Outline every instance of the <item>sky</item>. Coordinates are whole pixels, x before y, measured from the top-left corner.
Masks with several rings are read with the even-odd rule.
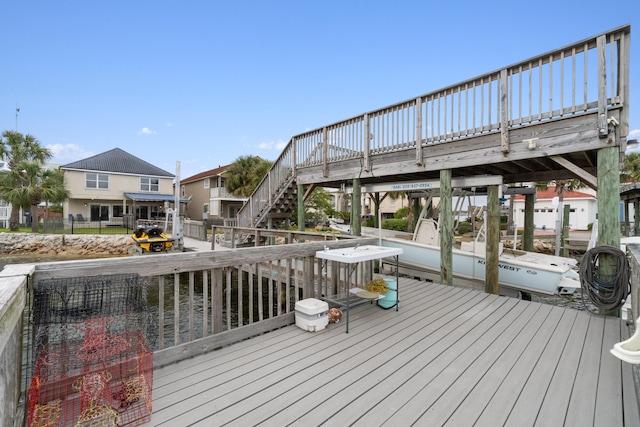
[[[184,178],[231,163],[241,156],[254,155],[274,161],[292,136],[399,102],[481,75],[627,24],[631,24],[630,137],[640,138],[640,66],[640,39],[635,40],[635,26],[640,23],[640,2],[629,0],[594,1],[544,0],[536,2],[504,1],[471,1],[287,0],[78,1],[74,0],[50,1],[26,0],[1,2],[0,131],[14,130],[34,136],[54,154],[52,162],[64,164],[119,148],[169,172]]]

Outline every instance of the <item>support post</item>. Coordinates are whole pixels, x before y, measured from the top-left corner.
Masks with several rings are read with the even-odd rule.
[[[272,230],[273,228],[273,219],[270,217],[268,217],[267,220],[267,228],[268,230]],[[267,245],[273,245],[274,239],[274,237],[273,236],[269,236],[267,241]]]
[[[625,200],[624,203],[624,236],[630,236],[629,230],[630,228],[630,215],[629,210],[630,204],[629,200]]]
[[[534,224],[534,214],[535,194],[525,194],[524,228],[522,240],[522,250],[533,252]]]
[[[499,269],[499,254],[500,232],[500,215],[499,208],[500,204],[499,191],[499,187],[494,185],[488,186],[487,207],[486,242],[485,281],[485,292],[498,295],[499,291],[498,281]]]
[[[439,214],[440,242],[441,263],[440,282],[446,285],[453,285],[453,269],[452,265],[453,231],[452,194],[452,182],[451,184],[452,172],[450,169],[444,169],[440,171],[440,191]]]
[[[357,236],[361,236],[361,187],[359,178],[354,178],[353,181],[352,204],[351,215],[351,227],[352,235]]]
[[[412,200],[411,207],[412,212],[411,219],[412,223],[408,225],[410,227],[408,231],[413,232],[415,231],[416,227],[421,211],[421,199],[419,196],[411,199]]]
[[[635,199],[634,202],[634,227],[633,232],[634,230],[634,236],[636,236],[639,234],[640,222],[640,199]]]
[[[564,205],[563,220],[562,243],[561,256],[565,257],[569,257],[569,250],[567,246],[569,241],[570,235],[569,229],[570,205]]]
[[[619,206],[620,202],[619,187],[619,159],[617,146],[598,149],[597,158],[598,182],[597,198],[598,212],[598,245],[610,245],[616,247],[620,247],[620,233]]]
[[[619,148],[614,146],[599,149],[597,155],[598,186],[597,195],[598,217],[598,238],[597,245],[609,245],[616,248],[620,248],[620,222],[619,165]],[[612,278],[617,272],[617,261],[615,255],[603,253],[598,257],[598,272],[601,278]],[[609,313],[605,310],[599,310],[600,314],[611,315],[619,315],[619,309]]]
[[[298,231],[303,232],[305,231],[305,226],[304,203],[304,186],[301,184],[297,184],[297,204],[298,210],[297,217],[298,227]]]

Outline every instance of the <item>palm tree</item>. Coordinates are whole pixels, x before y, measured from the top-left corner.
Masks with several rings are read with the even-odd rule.
[[[5,131],[0,139],[0,159],[4,159],[11,171],[21,171],[17,165],[23,161],[32,161],[41,164],[52,157],[51,151],[41,146],[38,140],[33,136],[28,134],[24,135],[16,131]],[[11,211],[10,222],[10,231],[19,231],[19,209],[24,205],[11,203],[13,207]],[[6,190],[17,189],[21,187],[23,183],[23,179],[7,180],[9,188],[1,187],[0,192],[4,193]],[[11,200],[5,198],[6,202]],[[13,178],[18,178],[15,174]]]
[[[60,203],[65,201],[68,197],[68,193],[64,186],[64,179],[60,169],[49,170],[43,169],[41,163],[34,161],[29,161],[23,160],[15,165],[13,170],[0,172],[0,196],[14,206],[29,206],[32,220],[32,232],[38,233],[38,225],[37,210],[39,204],[44,201],[55,203]]]
[[[624,161],[623,171],[620,175],[620,182],[627,182],[629,181],[636,182],[640,181],[640,152],[633,152],[625,156]]]
[[[246,197],[250,196],[267,173],[272,166],[272,162],[263,159],[258,156],[247,155],[249,156],[240,156],[226,171],[226,177],[225,185],[227,190],[231,193],[237,196]]]

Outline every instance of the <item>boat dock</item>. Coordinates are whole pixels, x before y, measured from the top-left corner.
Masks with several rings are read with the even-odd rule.
[[[349,333],[345,333],[345,323],[331,324],[323,331],[307,332],[293,325],[260,336],[155,370],[152,426],[194,425],[396,425],[473,425],[482,426],[577,425],[638,426],[640,421],[631,365],[621,362],[608,352],[611,347],[628,336],[628,327],[618,318],[593,315],[587,312],[498,296],[478,291],[401,278],[400,311],[382,309],[373,304],[364,304],[352,309]]]

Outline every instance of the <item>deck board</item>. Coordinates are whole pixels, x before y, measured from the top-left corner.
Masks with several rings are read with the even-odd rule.
[[[633,414],[635,391],[629,378],[631,370],[609,354],[609,348],[620,339],[626,328],[619,319],[602,317],[576,310],[492,295],[477,291],[400,278],[400,311],[382,309],[372,304],[361,304],[350,311],[349,333],[345,333],[344,321],[313,333],[291,326],[156,370],[154,374],[153,413],[150,426],[193,425],[338,425],[406,425],[412,422],[422,425],[593,425],[622,426],[638,420],[637,403]]]

